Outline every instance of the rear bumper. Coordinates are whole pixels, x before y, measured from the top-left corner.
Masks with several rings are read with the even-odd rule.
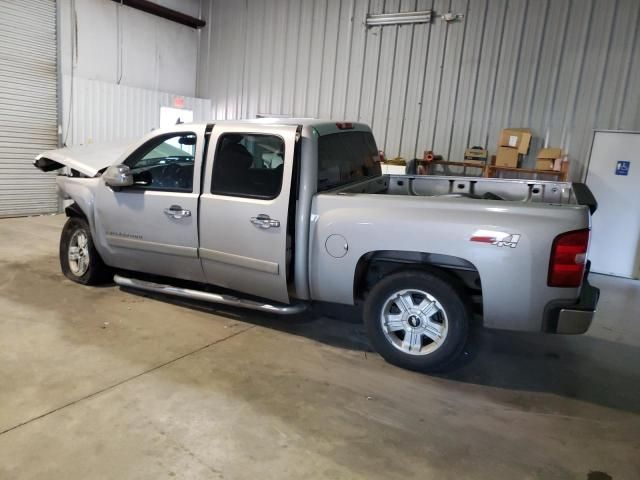
[[[581,334],[586,332],[591,324],[595,312],[599,297],[600,292],[598,288],[591,286],[585,274],[585,277],[578,302],[574,304],[558,303],[554,302],[545,308],[545,318],[543,330],[549,333],[568,334]]]

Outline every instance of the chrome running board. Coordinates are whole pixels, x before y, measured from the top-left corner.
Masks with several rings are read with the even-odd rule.
[[[124,287],[196,300],[227,305],[283,315],[289,315],[301,313],[306,310],[307,304],[301,303],[288,305],[282,304],[269,304],[254,300],[245,299],[226,294],[220,294],[184,288],[174,287],[174,286],[124,277],[119,275],[115,275],[113,280],[118,285]]]

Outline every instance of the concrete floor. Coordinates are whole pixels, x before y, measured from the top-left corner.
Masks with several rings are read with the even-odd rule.
[[[640,283],[595,275],[592,282],[602,288],[600,310],[588,336],[566,337],[483,331],[476,333],[461,367],[445,376],[427,376],[391,367],[369,350],[361,325],[346,310],[337,318],[284,320],[233,310],[181,304],[125,292],[116,287],[82,287],[63,278],[56,257],[63,216],[0,220],[0,479],[190,478],[261,479],[363,478],[478,479],[640,479]]]

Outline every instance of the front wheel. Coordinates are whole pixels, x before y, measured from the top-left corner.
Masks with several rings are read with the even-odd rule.
[[[65,224],[62,231],[60,242],[59,257],[62,271],[66,277],[75,282],[85,285],[94,285],[107,282],[111,279],[111,273],[102,260],[95,248],[88,223],[84,219],[77,217],[70,217]]]
[[[470,316],[469,310],[462,294],[449,279],[434,272],[418,271],[405,271],[388,276],[376,284],[367,296],[364,307],[364,319],[369,338],[376,351],[388,362],[404,368],[425,372],[430,372],[442,370],[452,363],[462,352],[466,342]]]

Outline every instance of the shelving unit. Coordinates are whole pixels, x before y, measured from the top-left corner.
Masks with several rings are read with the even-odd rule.
[[[558,181],[567,181],[568,175],[568,162],[565,162],[566,167],[562,171],[530,169],[511,167],[507,167],[492,165],[488,165],[485,167],[484,174],[485,177],[497,178],[500,171],[501,172],[513,173],[518,175],[523,174],[535,175],[534,179],[538,179],[538,175],[546,175],[555,176]]]
[[[551,176],[555,177],[558,181],[567,181],[569,170],[569,162],[564,162],[563,167],[561,171],[532,169],[500,166],[495,166],[495,156],[492,156],[489,164],[485,165],[479,165],[475,163],[467,162],[450,162],[442,160],[436,160],[428,162],[424,160],[420,161],[418,165],[418,173],[426,175],[460,175],[460,173],[451,173],[448,167],[463,167],[462,176],[474,176],[492,178],[522,178],[521,175],[526,175],[533,176],[533,179],[538,179],[539,175]],[[467,169],[475,169],[480,171],[477,175],[467,175]],[[434,173],[435,167],[440,167],[445,171],[442,173]],[[507,177],[500,177],[501,173],[507,174]]]

